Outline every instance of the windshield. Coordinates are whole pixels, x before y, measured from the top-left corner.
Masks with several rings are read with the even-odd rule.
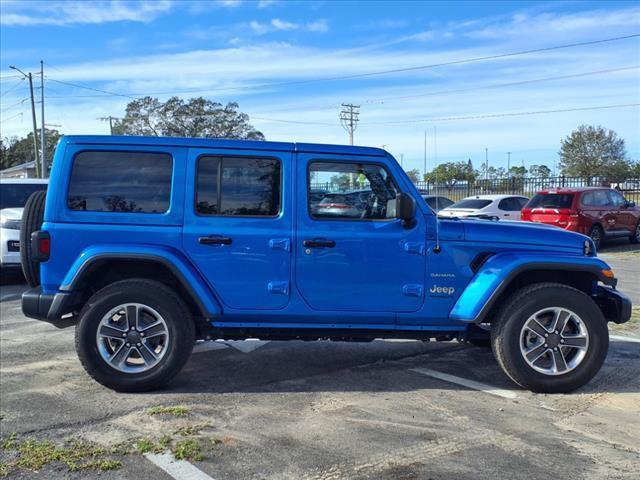
[[[491,204],[492,202],[491,200],[481,199],[464,199],[459,202],[455,203],[448,208],[453,209],[481,209]]]
[[[33,192],[46,190],[47,185],[45,184],[0,183],[0,209],[9,208],[20,208],[24,207],[28,198]]]
[[[574,195],[572,194],[536,194],[525,207],[527,208],[571,208]]]

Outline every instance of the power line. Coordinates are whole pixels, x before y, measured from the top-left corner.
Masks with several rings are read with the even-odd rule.
[[[0,111],[0,113],[3,113],[25,102],[25,101],[29,100],[29,97],[27,97],[15,103],[8,106]]]
[[[69,82],[65,82],[48,77],[51,81],[111,95],[131,98],[152,95],[165,95],[185,93],[213,92],[218,91],[239,91],[316,83],[334,81],[346,80],[413,71],[484,61],[563,49],[606,43],[639,37],[640,33],[630,35],[547,47],[470,58],[437,63],[361,73],[357,74],[284,82],[279,82],[233,87],[226,87],[159,92],[139,93],[122,93],[112,92]]]
[[[453,94],[484,89],[490,89],[531,84],[535,83],[558,80],[568,79],[624,71],[640,68],[640,64],[631,66],[617,68],[586,72],[557,76],[547,77],[525,80],[514,82],[501,83],[484,85],[459,89],[445,90],[421,94],[407,95],[402,96],[388,97],[376,100],[368,100],[364,102],[365,104],[384,103],[388,101],[400,100],[443,95]]]
[[[106,95],[108,95],[131,98],[132,99],[136,99],[136,97],[126,94],[108,91],[91,87],[84,85],[68,82],[57,80],[47,76],[47,80],[57,83],[78,88],[99,92]]]
[[[0,97],[4,96],[15,89],[23,83],[21,82],[25,80],[24,79],[23,77],[19,79],[17,83],[8,89],[1,93],[0,92]]]
[[[636,107],[640,106],[640,102],[631,104],[624,104],[595,106],[533,111],[517,112],[510,112],[490,114],[471,115],[465,116],[437,117],[419,119],[402,121],[380,122],[363,122],[362,125],[389,125],[402,124],[423,123],[443,121],[453,121],[491,118],[523,116],[569,112],[619,108]],[[252,118],[264,121],[297,124],[327,126],[335,126],[334,124],[323,122],[311,122],[288,120],[274,118],[250,116]]]
[[[624,104],[585,107],[568,108],[562,109],[544,110],[520,112],[511,112],[491,114],[487,114],[463,116],[458,116],[420,119],[400,121],[384,122],[367,122],[363,125],[388,125],[433,122],[440,121],[451,121],[505,117],[522,116],[557,113],[581,111],[632,107],[639,107],[640,103]]]
[[[24,112],[20,112],[10,117],[6,118],[2,120],[0,120],[0,123],[3,123],[19,116],[21,116],[22,117]]]

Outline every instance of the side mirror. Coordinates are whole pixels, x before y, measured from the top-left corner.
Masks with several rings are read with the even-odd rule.
[[[413,226],[415,220],[416,212],[416,204],[415,200],[411,195],[404,193],[399,193],[396,198],[396,218],[402,220],[404,226],[408,228]]]
[[[636,203],[632,201],[626,201],[625,203],[625,207],[630,208],[632,208],[636,206]]]

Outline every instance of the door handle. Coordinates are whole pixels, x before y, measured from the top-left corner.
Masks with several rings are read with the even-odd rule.
[[[303,246],[313,248],[335,248],[336,242],[332,240],[320,239],[314,239],[312,240],[303,240]]]
[[[216,236],[207,236],[205,237],[199,237],[198,240],[199,243],[205,245],[232,245],[232,238],[228,237]]]

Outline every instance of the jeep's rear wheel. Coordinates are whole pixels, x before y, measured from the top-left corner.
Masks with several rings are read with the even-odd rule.
[[[80,314],[80,321],[76,329],[76,350],[85,370],[97,381],[107,387],[122,392],[139,392],[157,389],[173,378],[181,369],[189,358],[195,339],[194,323],[188,310],[181,298],[172,290],[163,284],[148,279],[133,279],[116,282],[100,290],[90,298]]]
[[[20,251],[22,271],[27,282],[32,287],[37,287],[40,283],[39,267],[40,263],[33,258],[31,250],[31,234],[36,231],[40,230],[43,222],[46,192],[42,191],[36,191],[29,196],[25,205],[22,216],[22,221],[20,231]]]
[[[543,283],[524,287],[507,300],[497,317],[492,329],[492,347],[499,364],[510,378],[521,386],[536,392],[553,393],[572,391],[584,385],[594,377],[600,369],[606,357],[609,342],[607,325],[600,309],[589,296],[578,290],[562,284]]]

